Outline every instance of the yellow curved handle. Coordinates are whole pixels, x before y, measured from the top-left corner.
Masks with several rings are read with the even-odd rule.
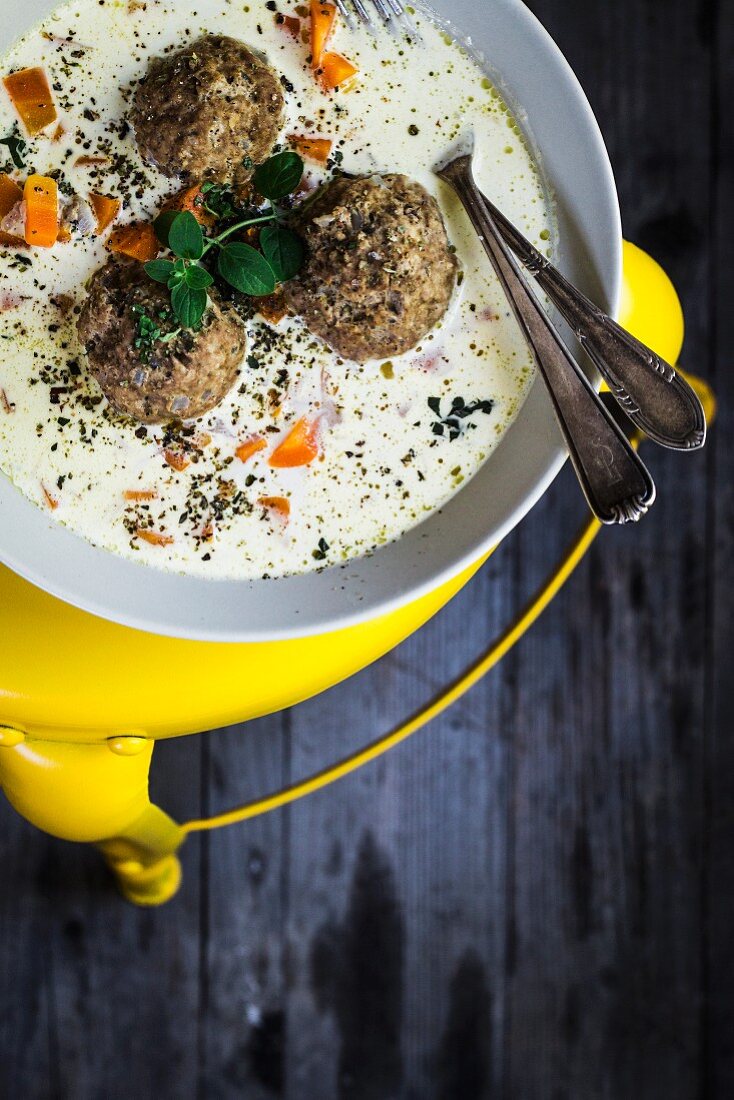
[[[252,818],[297,800],[324,787],[374,760],[422,728],[465,694],[502,659],[530,628],[572,574],[601,529],[599,521],[592,517],[586,523],[563,557],[512,624],[493,641],[480,659],[459,678],[412,718],[357,752],[330,767],[287,788],[213,816],[184,823],[182,827],[186,833],[206,831]],[[675,364],[683,344],[684,330],[682,309],[674,286],[660,265],[636,246],[624,242],[624,275],[620,323],[669,362]],[[701,399],[710,423],[716,407],[711,390],[699,379],[686,375]],[[636,447],[640,441],[639,436],[632,440]]]
[[[158,905],[170,898],[180,883],[180,866],[175,853],[188,833],[216,828],[262,814],[321,788],[373,760],[421,728],[465,693],[503,657],[531,626],[572,573],[600,530],[600,524],[592,518],[516,620],[490,645],[484,654],[464,675],[408,721],[355,754],[293,786],[215,816],[178,825],[148,800],[148,772],[154,743],[141,737],[118,738],[103,744],[73,744],[26,739],[19,730],[0,731],[0,784],[18,812],[49,833],[68,839],[94,842],[100,847],[116,875],[123,894],[138,905]],[[625,286],[620,319],[624,325],[672,363],[677,359],[683,340],[682,312],[674,288],[660,266],[635,247],[625,243]],[[702,401],[710,422],[716,409],[713,395],[706,384],[687,375]]]
[[[674,285],[664,270],[652,257],[635,245],[625,241],[623,247],[623,281],[619,320],[622,325],[669,363],[676,364],[682,350],[685,332],[683,311]],[[678,371],[688,382],[701,401],[708,424],[713,422],[716,410],[715,398],[712,390],[703,380],[678,367]]]

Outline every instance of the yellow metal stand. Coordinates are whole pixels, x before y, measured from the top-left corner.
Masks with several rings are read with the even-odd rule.
[[[141,905],[156,905],[165,902],[176,892],[181,880],[180,862],[175,854],[186,835],[179,825],[148,800],[148,777],[154,742],[133,737],[134,746],[121,743],[92,745],[23,739],[0,749],[0,775],[5,795],[17,811],[43,831],[62,839],[96,844],[104,854],[126,899]],[[4,735],[0,729],[0,746]]]
[[[148,799],[148,775],[155,738],[224,724],[285,707],[343,679],[390,649],[429,618],[465,584],[482,562],[435,592],[382,619],[322,637],[259,645],[215,645],[158,638],[111,624],[70,608],[2,570],[0,579],[0,637],[11,640],[15,674],[11,688],[0,683],[0,785],[14,808],[38,827],[59,838],[97,844],[116,877],[123,896],[139,905],[160,905],[174,895],[182,879],[177,851],[188,833],[215,828],[261,814],[319,789],[381,755],[428,723],[485,675],[531,626],[579,563],[600,528],[591,519],[519,617],[461,678],[410,720],[354,755],[293,786],[219,815],[178,825]],[[660,267],[636,247],[626,244],[622,323],[671,362],[676,362],[682,343],[683,319],[676,293]],[[58,659],[58,645],[73,644],[87,663],[80,678],[69,688],[69,660]],[[709,423],[715,411],[712,393],[700,380],[689,378],[703,401]],[[142,696],[154,716],[142,732],[136,715]],[[86,723],[73,724],[71,715],[86,705]],[[191,670],[202,685],[196,698],[191,699]],[[49,638],[49,621],[57,626]],[[48,721],[53,706],[57,721]],[[160,669],[170,672],[162,683]]]

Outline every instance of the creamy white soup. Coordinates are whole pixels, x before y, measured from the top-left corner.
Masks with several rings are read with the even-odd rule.
[[[102,548],[154,566],[212,578],[251,578],[307,572],[370,552],[424,520],[473,476],[497,444],[519,408],[532,378],[531,360],[488,262],[456,199],[432,171],[467,134],[475,134],[478,182],[536,246],[548,251],[553,217],[537,166],[514,118],[479,63],[442,28],[416,13],[423,45],[337,24],[329,46],[359,70],[349,84],[331,92],[320,87],[309,64],[308,11],[289,3],[159,0],[76,0],[59,8],[12,47],[0,64],[1,75],[36,65],[46,70],[58,118],[34,138],[25,133],[10,95],[0,87],[1,171],[22,186],[29,173],[56,174],[61,196],[100,194],[121,200],[113,228],[150,219],[180,186],[143,162],[125,118],[133,88],[152,58],[213,32],[240,40],[267,60],[284,89],[286,120],[279,141],[285,149],[292,135],[330,139],[332,144],[326,165],[306,158],[304,186],[310,190],[334,174],[402,173],[426,187],[440,205],[460,272],[452,301],[442,321],[409,353],[359,364],[339,357],[295,316],[273,322],[256,313],[247,323],[247,347],[235,386],[216,408],[193,422],[145,425],[114,412],[90,374],[76,328],[87,280],[108,258],[109,233],[78,233],[47,248],[0,245],[0,469],[49,516]],[[315,455],[309,463],[286,469],[269,464],[273,452],[304,417],[314,427]],[[252,454],[242,443],[263,441]]]

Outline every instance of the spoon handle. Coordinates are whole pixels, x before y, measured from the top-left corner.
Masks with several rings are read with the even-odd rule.
[[[456,191],[472,222],[501,282],[547,386],[579,481],[590,507],[600,521],[608,524],[636,521],[645,513],[655,498],[654,484],[646,468],[561,340],[542,306],[521,275],[517,264],[503,240],[473,179],[470,156],[461,156],[438,172]]]
[[[689,450],[702,448],[706,435],[706,420],[700,401],[688,383],[667,363],[613,320],[568,281],[512,224],[484,195],[483,200],[501,235],[528,272],[533,276],[567,322],[630,420],[652,440],[667,448]]]

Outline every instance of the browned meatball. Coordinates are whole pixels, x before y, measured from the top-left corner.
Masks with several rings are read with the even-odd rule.
[[[359,362],[396,355],[411,349],[440,319],[447,309],[455,284],[457,263],[450,249],[438,204],[421,185],[400,174],[335,180],[294,219],[294,227],[303,237],[307,247],[307,263],[298,276],[284,285],[286,298],[292,311],[302,316],[308,326],[342,356]]]
[[[241,318],[210,288],[211,303],[199,331],[183,331],[168,341],[147,334],[141,341],[141,333],[150,328],[149,320],[159,328],[161,336],[176,329],[170,308],[170,297],[165,288],[151,280],[137,262],[112,258],[91,278],[77,326],[92,372],[113,408],[138,420],[153,423],[174,418],[184,420],[200,416],[218,404],[235,383],[246,347],[245,329]]]
[[[151,60],[147,73],[135,91],[130,116],[142,157],[168,176],[194,182],[207,178],[238,184],[248,179],[254,165],[268,158],[283,123],[284,101],[278,76],[242,43],[227,36],[204,36],[178,52]]]

